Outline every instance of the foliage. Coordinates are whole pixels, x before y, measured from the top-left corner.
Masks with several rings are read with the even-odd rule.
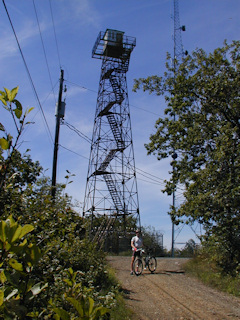
[[[76,281],[77,277],[77,272],[73,272],[73,268],[69,268],[67,273],[69,277],[62,280],[68,285],[69,289],[64,295],[64,299],[70,304],[74,307],[77,318],[75,316],[74,319],[96,320],[99,319],[110,311],[108,309],[102,306],[96,306],[93,299],[89,296],[87,294],[89,290],[85,287],[82,288],[82,284]],[[71,315],[67,311],[62,308],[52,308],[55,314],[54,318],[57,320],[63,319],[64,320],[73,319]]]
[[[196,256],[192,259],[188,260],[188,261],[184,266],[185,271],[189,274],[200,279],[204,283],[211,286],[219,289],[230,294],[240,297],[240,278],[239,274],[236,276],[232,276],[228,274],[222,274],[221,268],[209,257],[208,253],[202,251]]]
[[[0,296],[0,318],[9,319],[58,319],[62,313],[70,319],[78,319],[83,314],[86,319],[103,319],[108,314],[107,309],[116,307],[117,285],[108,274],[104,255],[101,251],[97,251],[94,244],[90,242],[86,236],[87,223],[71,207],[71,199],[64,191],[66,184],[57,184],[55,201],[52,200],[50,179],[44,176],[41,167],[38,162],[33,162],[28,154],[21,155],[17,149],[23,129],[27,125],[26,116],[30,110],[23,113],[21,104],[16,99],[18,88],[11,90],[6,89],[0,93],[0,98],[5,108],[12,116],[17,132],[15,140],[0,123],[0,129],[4,134],[0,146],[0,215],[7,220],[0,221],[0,238],[2,255],[0,279],[1,283]],[[71,176],[68,171],[66,178],[68,184]]]
[[[33,243],[29,243],[26,238],[27,234],[31,232],[34,229],[32,225],[25,225],[22,227],[10,216],[6,221],[2,220],[0,222],[0,239],[1,261],[0,268],[1,266],[0,281],[1,282],[0,289],[0,315],[5,319],[12,319],[16,317],[19,319],[25,319],[30,308],[31,310],[32,301],[41,291],[47,287],[47,283],[36,282],[33,276],[32,277],[34,267],[38,262],[41,257],[41,250]]]
[[[0,138],[0,188],[2,188],[7,181],[6,177],[9,172],[9,165],[11,164],[12,158],[18,145],[20,137],[26,125],[30,123],[25,121],[27,116],[34,108],[28,108],[23,114],[23,109],[21,104],[16,98],[18,91],[18,87],[10,90],[4,87],[4,91],[0,91],[0,101],[2,102],[3,106],[12,116],[13,121],[17,132],[15,141],[11,134],[7,132],[7,131],[2,123],[0,123],[0,129],[4,134],[4,136]],[[3,155],[3,151],[7,151],[7,156],[5,161]]]
[[[156,132],[150,136],[150,142],[146,146],[148,153],[156,155],[159,160],[173,156],[171,178],[166,184],[164,192],[171,194],[179,182],[185,186],[185,202],[178,208],[172,208],[171,212],[172,220],[176,223],[186,216],[188,222],[197,221],[202,224],[206,231],[206,240],[215,244],[214,248],[217,256],[216,260],[224,272],[233,274],[240,269],[240,231],[239,212],[240,194],[239,190],[240,180],[240,148],[239,144],[240,132],[239,85],[240,75],[240,41],[234,41],[230,45],[225,42],[224,47],[219,48],[208,54],[201,49],[195,51],[174,69],[169,62],[171,58],[168,55],[167,70],[163,77],[152,76],[145,79],[136,80],[134,90],[141,88],[159,95],[165,95],[167,106],[165,111],[166,117],[158,119],[155,126]]]
[[[200,245],[196,244],[196,243],[193,239],[189,239],[191,240],[188,240],[184,247],[181,249],[179,249],[175,248],[174,252],[174,256],[177,257],[191,258],[197,256],[198,253],[201,248]]]
[[[163,246],[162,236],[163,236],[160,232],[156,231],[154,227],[149,226],[147,227],[143,227],[141,228],[142,238],[143,236],[144,247],[149,249],[153,251],[152,253],[157,256],[162,256],[164,255]]]

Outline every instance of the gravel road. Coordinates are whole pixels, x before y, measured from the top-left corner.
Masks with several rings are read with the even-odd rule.
[[[194,319],[209,320],[240,319],[240,299],[208,287],[204,285],[197,280],[185,275],[181,266],[187,259],[169,258],[157,258],[157,262],[158,266],[156,271],[153,275],[148,271],[144,271],[141,276],[130,275],[130,263],[131,257],[111,256],[107,258],[109,263],[116,270],[116,275],[120,282],[125,293],[126,299],[126,303],[134,313],[133,320],[173,320],[177,319],[186,320],[196,320]]]

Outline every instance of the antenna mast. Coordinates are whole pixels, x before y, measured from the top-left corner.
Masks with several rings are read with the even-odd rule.
[[[187,52],[188,51],[184,52],[183,48],[181,32],[186,30],[185,26],[184,25],[180,26],[179,9],[178,0],[173,0],[174,8],[174,57],[173,61],[174,65],[174,78],[177,71],[177,68],[179,63]],[[175,241],[175,226],[173,220],[172,222],[172,246],[171,251],[172,257],[174,257]],[[172,154],[173,162],[173,173],[174,173],[176,169],[174,163],[177,157],[177,155],[174,149],[173,150],[173,156]],[[173,192],[172,197],[173,195],[172,202],[172,206],[174,210],[175,208],[175,191],[176,187],[175,185]],[[175,122],[175,114],[174,112],[173,119]]]

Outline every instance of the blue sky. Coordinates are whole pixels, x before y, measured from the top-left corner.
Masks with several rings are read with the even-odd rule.
[[[5,87],[10,89],[19,85],[19,98],[25,108],[34,106],[34,110],[29,116],[29,121],[35,122],[24,131],[20,151],[31,149],[32,160],[38,160],[51,178],[55,127],[55,106],[58,95],[60,69],[64,69],[64,76],[67,92],[63,94],[66,104],[65,121],[73,126],[87,137],[91,138],[96,105],[101,65],[101,60],[91,58],[91,51],[99,32],[108,28],[124,31],[126,35],[136,37],[137,44],[131,56],[129,69],[127,76],[134,148],[137,174],[141,221],[144,226],[152,226],[164,233],[164,246],[171,248],[171,220],[167,214],[172,198],[162,194],[163,180],[169,177],[170,160],[159,161],[153,156],[147,156],[144,144],[148,142],[150,134],[154,132],[154,124],[158,117],[162,115],[166,105],[163,98],[141,92],[132,93],[133,79],[153,75],[162,75],[165,70],[166,52],[173,53],[173,0],[50,0],[4,0],[20,45],[38,97],[35,94],[16,42],[3,2],[0,3],[0,44],[0,90]],[[239,40],[240,30],[240,0],[179,0],[180,24],[186,26],[186,32],[182,33],[183,47],[190,53],[198,47],[210,52],[222,45],[224,40]],[[66,169],[75,175],[73,183],[68,186],[66,191],[81,204],[83,203],[90,148],[90,144],[65,125],[61,125],[60,132],[57,178],[57,182],[65,182]],[[177,237],[176,242],[184,243],[191,238],[196,239],[190,228],[186,226],[176,231]],[[4,109],[0,108],[1,121],[12,135],[16,134],[13,122]],[[176,195],[176,204],[179,205],[183,199],[179,190]],[[44,112],[46,124],[41,113],[38,98]],[[158,177],[151,181],[149,174]],[[76,209],[81,213],[81,208]]]

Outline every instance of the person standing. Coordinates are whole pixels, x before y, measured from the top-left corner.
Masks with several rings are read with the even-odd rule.
[[[136,230],[136,234],[133,238],[132,236],[131,243],[132,250],[131,267],[131,273],[129,274],[133,275],[133,264],[135,259],[138,254],[138,252],[137,250],[143,247],[143,240],[141,236],[140,231],[139,229]]]

